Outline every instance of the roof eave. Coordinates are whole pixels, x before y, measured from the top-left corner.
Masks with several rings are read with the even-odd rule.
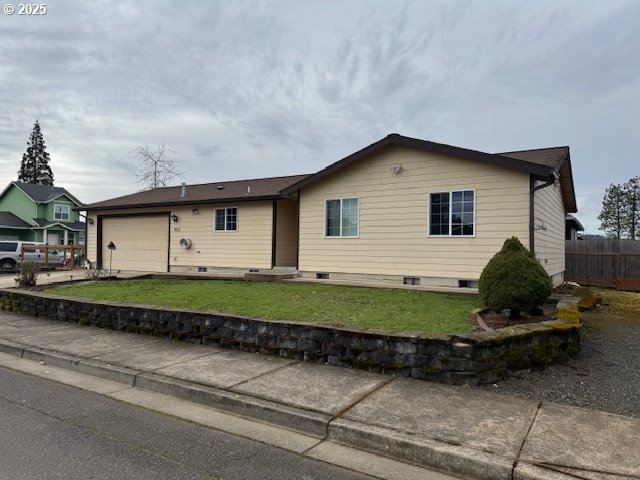
[[[219,199],[208,199],[187,201],[169,202],[159,202],[139,204],[117,205],[110,205],[94,207],[91,205],[86,205],[72,209],[75,211],[85,211],[89,212],[94,211],[119,210],[128,209],[153,208],[160,207],[181,206],[211,204],[231,203],[275,200],[281,198],[280,195],[270,195],[266,196],[238,197]]]
[[[565,209],[566,213],[577,213],[577,202],[575,194],[575,189],[572,170],[570,155],[570,151],[568,149],[567,155],[558,169],[559,172],[565,162],[568,170],[568,174],[566,177],[568,180],[568,188],[567,190],[562,190],[563,199],[565,199],[565,191],[568,197],[568,201],[565,200],[565,205]],[[560,177],[561,185],[561,189],[562,187],[562,177]]]

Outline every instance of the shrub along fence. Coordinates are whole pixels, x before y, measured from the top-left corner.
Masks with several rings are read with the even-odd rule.
[[[370,371],[454,384],[472,384],[493,382],[532,367],[540,367],[565,358],[578,352],[580,323],[569,320],[557,320],[511,327],[495,331],[460,335],[408,335],[368,332],[304,323],[272,321],[223,314],[67,299],[42,293],[8,289],[0,291],[0,310],[75,323],[163,337],[195,343],[218,345],[224,347],[340,366],[360,368]]]
[[[566,242],[566,266],[565,279],[587,286],[607,287],[621,290],[640,291],[640,240],[595,239],[593,240],[572,240]]]

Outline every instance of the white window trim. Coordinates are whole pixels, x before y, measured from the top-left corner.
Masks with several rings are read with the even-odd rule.
[[[239,208],[235,206],[230,206],[228,207],[222,207],[214,209],[213,222],[213,232],[235,232],[239,231]],[[227,228],[226,215],[226,210],[230,209],[235,207],[236,211],[236,228],[232,230]],[[216,223],[217,211],[221,210],[225,212],[225,229],[221,230],[216,229]]]
[[[71,216],[70,213],[72,208],[68,205],[62,204],[54,204],[54,220],[69,221]],[[57,218],[56,215],[56,208],[58,207],[62,207],[66,208],[66,215],[67,215],[66,219],[64,218]]]
[[[324,200],[324,217],[323,228],[324,238],[329,239],[355,239],[359,238],[360,230],[360,221],[359,217],[360,209],[360,197],[356,196],[348,196],[350,197],[330,198]],[[342,220],[340,223],[340,235],[336,236],[327,236],[327,201],[340,200],[340,214],[342,219],[342,204],[343,200],[347,200],[349,199],[357,199],[358,203],[357,210],[357,235],[351,236],[342,236]]]
[[[477,229],[477,198],[476,189],[471,189],[468,188],[464,189],[458,189],[446,191],[437,191],[429,192],[427,196],[427,237],[438,238],[472,238],[476,237]],[[474,212],[473,213],[473,235],[451,235],[452,227],[452,215],[450,209],[449,216],[449,235],[435,234],[431,234],[431,215],[430,211],[431,207],[431,194],[442,193],[449,193],[449,205],[452,205],[452,196],[453,192],[465,192],[468,191],[472,191],[474,196],[473,205]]]

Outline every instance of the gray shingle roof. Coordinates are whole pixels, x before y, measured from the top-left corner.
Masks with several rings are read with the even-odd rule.
[[[31,228],[32,226],[12,213],[4,211],[0,211],[0,227],[15,228]]]
[[[499,155],[513,158],[529,162],[552,167],[557,168],[566,160],[569,154],[569,147],[565,146],[560,147],[556,147],[527,150],[507,152],[501,152]]]
[[[307,177],[309,175],[298,175],[294,176],[277,177],[199,184],[186,186],[186,194],[182,197],[181,186],[169,187],[153,189],[86,205],[82,210],[97,210],[118,207],[161,206],[202,203],[218,203],[222,202],[267,199],[276,198],[282,189]]]
[[[15,181],[16,182],[11,182],[19,188],[33,200],[39,203],[47,203],[63,195],[65,195],[78,205],[82,205],[82,203],[74,196],[69,193],[65,188],[59,187],[27,183]]]

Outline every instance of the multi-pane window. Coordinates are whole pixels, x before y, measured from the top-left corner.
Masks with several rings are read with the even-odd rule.
[[[233,231],[237,230],[237,208],[233,207],[234,208],[224,208],[216,209],[215,212],[214,229],[217,231]]]
[[[326,222],[325,235],[328,237],[357,237],[359,233],[358,204],[358,198],[347,198],[343,199],[332,199],[326,201]]]
[[[429,234],[435,236],[471,236],[475,235],[474,190],[460,191],[430,193],[430,227]]]
[[[70,214],[70,206],[68,205],[63,205],[55,204],[54,207],[54,219],[59,220],[69,220]]]

